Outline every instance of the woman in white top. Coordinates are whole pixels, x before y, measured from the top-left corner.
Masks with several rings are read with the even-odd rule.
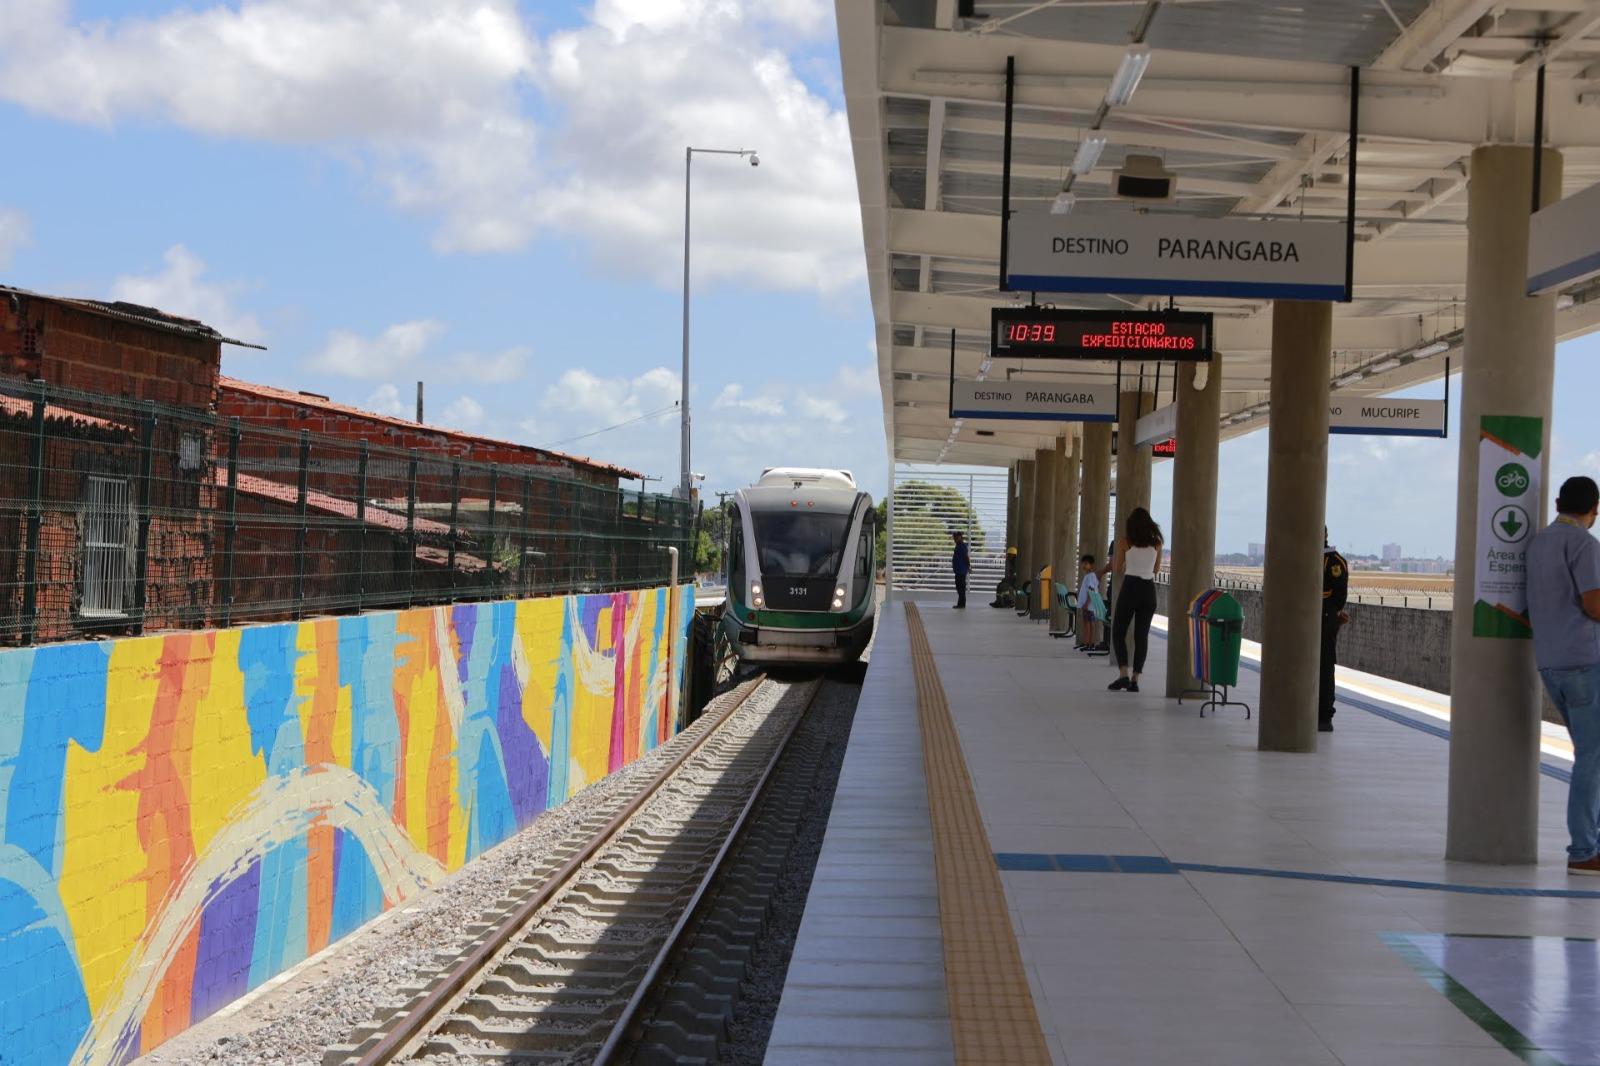
[[[1111,640],[1121,676],[1108,687],[1112,690],[1138,691],[1138,681],[1146,662],[1150,626],[1156,609],[1155,577],[1159,566],[1163,543],[1163,534],[1146,509],[1138,507],[1128,514],[1122,536],[1116,542],[1113,570],[1120,578],[1116,592]],[[1134,647],[1130,665],[1126,632],[1131,624],[1134,631]]]

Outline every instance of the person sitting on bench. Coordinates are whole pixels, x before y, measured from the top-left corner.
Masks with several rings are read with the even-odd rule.
[[[1016,547],[1007,547],[1005,573],[997,584],[995,590],[995,599],[989,606],[996,608],[1010,607],[1014,605],[1015,589]]]

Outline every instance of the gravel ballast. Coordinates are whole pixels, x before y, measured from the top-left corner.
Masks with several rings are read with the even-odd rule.
[[[553,848],[574,835],[585,835],[582,824],[616,809],[686,745],[708,728],[724,695],[712,703],[702,717],[667,744],[592,785],[425,892],[340,941],[289,974],[273,980],[135,1061],[142,1064],[215,1063],[225,1066],[257,1066],[262,1063],[309,1066],[320,1063],[324,1049],[343,1042],[354,1028],[371,1020],[385,1004],[400,998],[399,990],[436,973],[440,954],[459,950],[469,941],[468,927],[503,902],[508,886],[533,873]]]

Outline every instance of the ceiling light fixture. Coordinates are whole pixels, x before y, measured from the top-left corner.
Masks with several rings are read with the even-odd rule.
[[[1050,208],[1050,213],[1054,215],[1066,215],[1070,214],[1075,204],[1075,197],[1073,193],[1064,189],[1054,198]]]
[[[1079,144],[1071,166],[1072,172],[1076,175],[1084,175],[1092,171],[1098,162],[1107,142],[1106,134],[1091,132],[1086,134]]]
[[[1366,375],[1374,375],[1382,373],[1398,368],[1401,364],[1400,358],[1392,356],[1369,366],[1365,370]]]
[[[1447,342],[1441,340],[1432,342],[1418,349],[1412,354],[1414,359],[1421,359],[1440,354],[1449,350],[1450,346]]]
[[[1147,45],[1136,44],[1129,47],[1123,56],[1105,98],[1106,105],[1113,107],[1126,106],[1131,100],[1151,60],[1151,52]]]

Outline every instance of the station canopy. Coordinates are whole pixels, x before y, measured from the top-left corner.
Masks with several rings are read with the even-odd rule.
[[[1536,71],[1546,64],[1545,144],[1564,153],[1565,196],[1600,182],[1600,0],[1167,0],[837,0],[840,48],[859,191],[890,456],[901,461],[1001,466],[1050,445],[1063,423],[956,419],[949,414],[951,330],[955,330],[957,378],[1003,380],[1022,372],[1020,361],[989,358],[990,308],[1028,303],[1031,294],[1000,291],[999,262],[1006,62],[1015,57],[1011,199],[1012,214],[1048,213],[1098,112],[1106,144],[1095,168],[1072,179],[1073,217],[1099,218],[1136,209],[1112,195],[1110,181],[1128,153],[1158,156],[1177,179],[1175,198],[1144,209],[1199,217],[1346,219],[1351,66],[1361,72],[1353,302],[1334,304],[1333,385],[1340,392],[1374,395],[1443,377],[1447,356],[1460,366],[1466,295],[1468,162],[1475,146],[1533,142]],[[1223,377],[1223,437],[1258,429],[1266,419],[1272,301],[1179,297],[1178,308],[1213,312]],[[1562,291],[1557,300],[1557,339],[1582,335],[1600,326],[1600,283],[1590,281]],[[1151,50],[1148,67],[1127,105],[1101,107],[1134,36]],[[1038,299],[1062,307],[1118,309],[1166,306],[1165,297],[1040,293]],[[1109,379],[1113,363],[1038,363],[1026,375],[1040,380]],[[1159,403],[1171,402],[1172,364],[1165,364]],[[1123,363],[1124,386],[1138,382],[1140,363]],[[1143,365],[1146,388],[1154,385],[1155,363]]]

